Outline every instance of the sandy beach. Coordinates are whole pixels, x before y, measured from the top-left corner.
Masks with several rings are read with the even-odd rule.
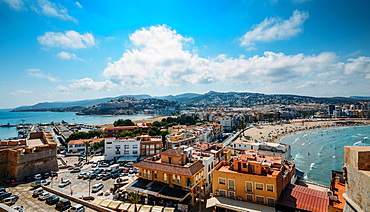
[[[370,125],[370,120],[350,119],[344,120],[321,120],[313,121],[293,120],[289,123],[284,124],[268,125],[261,125],[254,127],[248,129],[244,131],[243,136],[248,140],[262,140],[270,142],[274,142],[278,140],[282,137],[295,132],[305,130],[309,130],[319,128],[329,127],[342,126],[334,123],[337,122],[346,122],[351,121],[360,123],[362,125]]]

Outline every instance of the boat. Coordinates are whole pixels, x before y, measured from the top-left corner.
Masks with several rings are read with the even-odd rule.
[[[6,124],[0,125],[0,127],[14,127],[16,126],[9,123]]]

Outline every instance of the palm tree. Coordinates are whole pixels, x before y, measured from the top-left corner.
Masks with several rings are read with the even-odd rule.
[[[88,159],[87,161],[88,154],[88,148],[90,144],[92,141],[85,141],[83,143],[85,144],[85,148],[86,160],[87,163]]]
[[[131,192],[129,196],[129,199],[131,203],[135,204],[135,208],[134,211],[137,212],[137,206],[136,204],[140,201],[141,197],[140,193],[138,192]]]

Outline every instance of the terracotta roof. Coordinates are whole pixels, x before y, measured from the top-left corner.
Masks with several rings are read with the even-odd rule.
[[[91,143],[89,144],[91,144],[95,143],[100,142],[106,139],[110,139],[108,138],[97,138],[93,139],[84,139],[76,140],[72,140],[68,142],[68,145],[81,144],[82,144],[86,141],[91,141]]]
[[[160,154],[166,155],[175,156],[181,156],[184,151],[181,149],[169,149],[165,151]]]
[[[198,172],[198,171],[204,167],[204,166],[201,161],[197,161],[191,165],[189,166],[183,166],[172,164],[164,163],[160,163],[149,161],[141,161],[134,165],[135,167],[160,171],[168,173],[178,174],[179,175],[192,176]]]
[[[326,192],[316,190],[301,186],[298,185],[288,184],[281,194],[276,205],[279,205],[292,208],[315,212],[327,212],[328,210],[329,199]]]

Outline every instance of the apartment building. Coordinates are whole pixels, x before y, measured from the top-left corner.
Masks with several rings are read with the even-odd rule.
[[[290,145],[280,143],[266,142],[261,142],[249,141],[242,139],[238,139],[233,142],[231,146],[232,149],[241,151],[252,150],[257,150],[257,153],[263,155],[274,156],[278,156],[283,158],[284,159],[288,160],[292,160],[291,152],[291,148]]]
[[[219,163],[212,172],[212,176],[213,195],[221,197],[226,197],[239,200],[274,206],[284,188],[294,179],[295,173],[295,164],[287,161],[280,157],[266,156],[256,154],[250,155],[244,154],[239,156],[234,157],[228,162],[224,161]]]
[[[149,156],[153,156],[161,153],[162,151],[163,144],[162,143],[162,137],[160,136],[153,136],[144,135],[137,137],[140,141],[140,156],[146,157]]]
[[[82,152],[86,150],[84,142],[89,141],[90,141],[90,144],[88,145],[92,146],[94,143],[98,143],[105,140],[106,138],[95,138],[97,139],[86,139],[74,140],[70,140],[67,145],[67,152],[70,153]],[[108,139],[115,139],[113,138],[107,138]]]
[[[169,149],[156,156],[151,157],[137,163],[133,166],[139,169],[138,179],[136,180],[126,187],[126,190],[139,192],[151,199],[155,198],[158,201],[168,201],[174,203],[174,205],[186,205],[188,204],[193,205],[197,202],[197,197],[204,195],[203,181],[204,167],[201,161],[188,158],[187,153],[180,149]]]

